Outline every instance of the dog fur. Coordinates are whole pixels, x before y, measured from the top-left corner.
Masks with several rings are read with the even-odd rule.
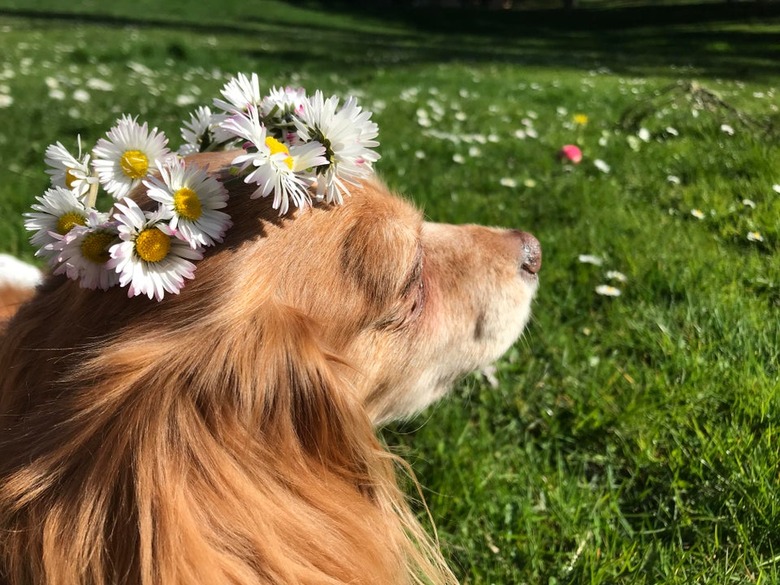
[[[396,479],[399,462],[376,439],[374,425],[415,413],[444,394],[456,378],[496,360],[520,334],[529,317],[540,260],[538,241],[519,231],[425,223],[419,211],[374,180],[355,188],[342,207],[318,205],[280,217],[267,200],[249,200],[250,188],[227,172],[233,154],[197,155],[192,161],[221,177],[231,192],[228,210],[234,221],[224,243],[210,250],[181,294],[159,302],[126,297],[126,290],[88,291],[62,277],[49,277],[6,326],[0,352],[0,583],[4,585],[207,584],[358,584],[455,583],[436,543],[417,522]]]

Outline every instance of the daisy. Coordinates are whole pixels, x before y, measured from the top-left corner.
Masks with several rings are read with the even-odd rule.
[[[46,171],[50,176],[52,186],[65,188],[71,190],[79,197],[86,195],[91,185],[97,182],[97,178],[93,176],[89,166],[90,154],[81,155],[81,141],[79,135],[78,140],[79,153],[77,158],[70,154],[66,148],[59,142],[48,146],[45,152],[45,163],[51,167]]]
[[[582,254],[578,256],[578,261],[581,263],[591,264],[597,266],[601,266],[603,263],[603,259],[597,256],[588,254]]]
[[[612,270],[606,272],[606,277],[611,280],[616,280],[623,283],[627,282],[627,276],[621,272]]]
[[[111,257],[106,266],[118,272],[120,286],[128,286],[128,297],[146,294],[150,299],[155,298],[160,301],[166,292],[177,294],[185,284],[185,280],[194,278],[195,265],[190,261],[202,259],[202,251],[192,249],[188,243],[175,237],[175,233],[161,218],[159,213],[147,214],[132,200],[124,199],[122,203],[115,204],[116,211],[113,216],[117,221],[120,242],[110,246],[109,253]]]
[[[125,196],[146,177],[150,170],[157,168],[157,162],[165,159],[170,153],[167,147],[167,139],[163,133],[154,128],[150,131],[146,123],[139,125],[135,119],[125,114],[108,133],[106,139],[100,139],[93,152],[95,159],[92,164],[98,173],[100,182],[108,192],[118,200]]]
[[[600,159],[595,159],[593,162],[594,166],[599,170],[604,173],[609,173],[611,169],[611,167],[604,161]]]
[[[152,199],[160,203],[170,219],[170,228],[179,232],[192,248],[214,245],[215,242],[222,242],[225,232],[232,224],[229,215],[217,210],[226,207],[228,196],[226,188],[217,180],[207,174],[205,170],[195,165],[186,166],[182,159],[169,159],[168,163],[159,165],[160,178],[152,177],[143,184],[148,187],[147,195]]]
[[[752,232],[748,232],[747,237],[748,240],[754,242],[761,242],[765,241],[761,233],[756,231],[750,231]]]
[[[696,209],[696,208],[691,210],[691,215],[700,220],[704,219],[705,215],[704,212],[699,209]]]
[[[306,99],[306,94],[304,88],[295,88],[291,87],[279,88],[273,87],[270,91],[268,95],[264,97],[260,105],[260,110],[263,117],[269,124],[278,126],[293,125],[292,114],[300,115],[303,110]]]
[[[79,280],[81,287],[93,290],[97,288],[105,290],[119,283],[119,274],[106,266],[110,259],[109,248],[119,241],[116,225],[108,221],[107,215],[91,210],[85,226],[76,226],[55,245],[57,252],[56,260],[61,264],[54,270],[54,274],[64,274],[72,280]]]
[[[321,91],[317,91],[314,96],[308,98],[300,115],[295,120],[301,142],[318,142],[324,146],[326,164],[316,168],[317,188],[317,196],[323,198],[329,203],[335,201],[339,204],[343,202],[343,195],[349,193],[345,183],[356,184],[359,180],[368,176],[372,170],[372,164],[379,159],[379,155],[371,149],[379,144],[375,139],[378,132],[378,126],[370,120],[372,113],[363,111],[354,98],[349,98],[345,104],[338,110],[339,100],[334,96],[325,100]]]
[[[185,122],[180,131],[184,143],[180,146],[178,153],[183,156],[207,151],[211,145],[215,142],[215,120],[210,108],[206,106],[201,106],[195,112],[191,113],[189,122]]]
[[[238,114],[247,113],[250,107],[258,107],[261,103],[261,99],[259,85],[259,79],[256,73],[252,73],[250,78],[240,72],[238,75],[227,82],[220,91],[225,100],[217,98],[213,99],[213,104],[221,110],[229,114]]]
[[[63,236],[76,226],[86,225],[88,212],[84,204],[79,200],[74,192],[61,187],[55,187],[46,191],[42,197],[36,197],[38,204],[33,204],[32,208],[36,213],[25,213],[25,229],[37,232],[31,236],[30,243],[37,247],[36,256],[51,257],[55,251],[52,247],[61,240],[56,236]]]
[[[234,116],[222,125],[223,129],[247,141],[244,148],[250,150],[231,161],[243,171],[250,167],[255,167],[244,179],[245,183],[255,183],[260,186],[252,193],[251,198],[265,197],[274,191],[273,209],[279,209],[280,215],[287,213],[290,199],[296,207],[301,208],[309,201],[308,188],[313,176],[309,170],[327,165],[326,148],[318,142],[314,141],[298,146],[288,146],[275,138],[267,135],[266,129],[260,121],[258,111],[250,107],[249,116]]]
[[[622,294],[619,288],[608,285],[600,285],[595,288],[596,293],[603,296],[616,297],[620,296]]]

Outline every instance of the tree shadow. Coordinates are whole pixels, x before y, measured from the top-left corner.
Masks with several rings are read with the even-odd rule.
[[[357,71],[421,64],[456,62],[501,63],[589,70],[603,66],[618,74],[637,76],[670,73],[670,67],[692,67],[696,75],[734,79],[762,79],[780,74],[780,46],[776,37],[780,19],[780,3],[734,3],[577,10],[503,11],[376,7],[373,3],[311,2],[320,10],[345,16],[344,24],[315,25],[310,23],[267,18],[259,12],[237,21],[221,21],[216,13],[213,21],[160,18],[151,13],[142,17],[73,12],[45,12],[23,9],[0,9],[0,15],[26,18],[35,21],[61,21],[120,28],[130,26],[149,29],[172,29],[202,33],[238,35],[247,39],[245,54],[252,59],[281,61],[296,67]],[[372,25],[358,29],[346,24],[351,20]]]

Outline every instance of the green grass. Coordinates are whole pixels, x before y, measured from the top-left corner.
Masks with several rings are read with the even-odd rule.
[[[448,399],[412,421],[385,429],[384,438],[414,464],[449,559],[465,584],[780,583],[780,348],[780,192],[780,148],[777,134],[763,134],[724,109],[697,113],[681,94],[641,122],[651,136],[647,143],[618,125],[623,113],[679,80],[694,79],[749,116],[778,128],[780,21],[774,3],[758,18],[724,5],[599,9],[599,4],[570,16],[544,11],[504,13],[355,10],[344,4],[327,12],[314,3],[244,2],[42,2],[0,0],[0,92],[14,99],[0,114],[0,250],[32,259],[19,216],[46,186],[42,153],[56,139],[73,148],[77,132],[91,145],[122,111],[138,115],[177,137],[178,122],[195,105],[176,105],[180,95],[207,104],[230,73],[257,70],[266,85],[292,83],[360,97],[380,124],[380,172],[390,185],[414,199],[432,220],[500,225],[530,230],[543,242],[544,262],[534,320],[525,335],[498,365],[498,389],[473,375]],[[596,295],[609,269],[628,276],[618,299]],[[576,167],[561,166],[554,153],[570,141],[582,145],[585,160]],[[72,98],[91,78],[110,81],[113,91],[90,90],[86,104]],[[580,253],[603,257],[602,267],[578,262]],[[538,137],[518,139],[515,131],[532,127]],[[575,112],[589,116],[584,128],[572,125]],[[418,125],[419,109],[427,110],[430,127]],[[609,163],[609,174],[595,168],[595,158]],[[763,242],[749,241],[748,232],[760,232]],[[502,186],[501,178],[513,178],[516,188]]]

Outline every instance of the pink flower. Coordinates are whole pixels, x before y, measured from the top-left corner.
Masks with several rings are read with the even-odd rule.
[[[569,144],[563,146],[560,150],[558,154],[559,159],[565,162],[569,162],[575,164],[581,163],[582,157],[582,151],[578,146]]]

